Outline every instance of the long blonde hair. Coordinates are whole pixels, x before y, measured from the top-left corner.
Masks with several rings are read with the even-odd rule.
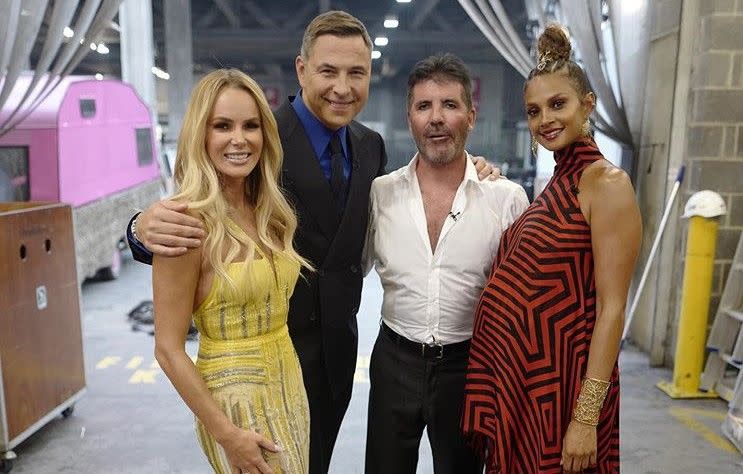
[[[281,254],[307,268],[311,268],[308,262],[295,251],[292,242],[297,225],[297,218],[278,185],[283,158],[283,153],[274,116],[259,85],[248,75],[236,69],[217,69],[204,76],[194,88],[185,113],[178,143],[174,174],[174,178],[178,191],[173,199],[188,202],[191,211],[204,222],[206,233],[204,245],[205,256],[217,276],[225,280],[232,289],[237,288],[226,270],[228,264],[235,262],[240,255],[246,255],[244,270],[247,271],[255,256],[255,243],[243,232],[228,223],[233,211],[221,191],[220,179],[206,151],[207,126],[215,103],[220,93],[227,88],[234,88],[246,91],[255,99],[259,112],[263,137],[263,148],[256,166],[246,179],[246,197],[255,208],[255,218],[259,243],[276,254]]]

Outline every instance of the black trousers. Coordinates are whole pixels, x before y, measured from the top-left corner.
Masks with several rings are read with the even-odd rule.
[[[461,434],[460,426],[465,375],[468,359],[468,343],[458,344],[448,354],[445,345],[443,357],[439,359],[437,351],[428,351],[423,355],[420,347],[396,334],[383,324],[371,355],[370,366],[370,388],[366,454],[366,474],[415,474],[423,428],[427,430],[433,457],[434,473],[439,474],[457,474],[482,473],[483,465],[472,450],[465,444]]]
[[[310,415],[310,449],[309,474],[324,474],[328,473],[333,450],[342,422],[350,401],[352,386],[343,391],[341,399],[335,398],[332,393],[326,371],[320,325],[292,333],[293,342],[298,353],[308,400]]]

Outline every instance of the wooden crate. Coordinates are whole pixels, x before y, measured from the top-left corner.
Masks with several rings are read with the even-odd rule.
[[[73,237],[73,225],[71,209],[68,205],[56,203],[23,202],[0,204],[0,453],[11,449],[64,410],[70,407],[83,393],[85,386],[79,295]]]

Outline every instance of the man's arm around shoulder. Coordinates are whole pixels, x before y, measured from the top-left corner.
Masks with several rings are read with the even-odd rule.
[[[166,257],[182,256],[190,248],[196,248],[201,245],[201,241],[205,236],[202,222],[197,218],[188,214],[188,203],[166,200],[155,203],[142,213],[134,216],[127,229],[127,239],[132,249],[133,256],[136,260],[146,264],[152,264],[152,253]]]
[[[134,260],[147,265],[152,265],[153,254],[139,241],[135,235],[136,230],[135,227],[137,218],[142,213],[136,213],[130,220],[127,226],[126,233],[127,241],[132,253]]]

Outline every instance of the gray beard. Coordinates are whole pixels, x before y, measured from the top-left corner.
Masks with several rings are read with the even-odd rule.
[[[421,153],[421,157],[428,162],[433,165],[446,165],[454,161],[455,161],[457,153],[452,154],[429,156]]]
[[[454,145],[454,151],[451,153],[439,153],[431,155],[427,154],[424,147],[417,143],[416,142],[416,147],[421,158],[431,165],[437,166],[441,166],[449,164],[456,160],[461,153],[464,153],[464,149],[459,150],[456,142]]]

